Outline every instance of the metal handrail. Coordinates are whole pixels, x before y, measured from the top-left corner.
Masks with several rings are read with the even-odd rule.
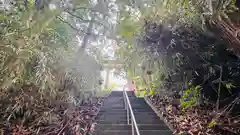
[[[123,92],[123,96],[124,100],[125,108],[127,111],[127,122],[128,126],[130,124],[129,119],[129,112],[131,116],[131,123],[132,131],[132,135],[134,135],[135,132],[134,131],[135,128],[137,135],[140,135],[138,127],[136,121],[135,116],[133,112],[132,107],[129,100],[126,90],[124,88]]]

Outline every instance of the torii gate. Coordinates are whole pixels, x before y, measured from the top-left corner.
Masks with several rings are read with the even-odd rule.
[[[104,79],[105,83],[104,84],[104,88],[107,88],[109,85],[109,78],[111,69],[117,68],[119,68],[117,69],[122,68],[123,64],[123,62],[119,60],[103,60],[103,65],[105,70],[106,68],[106,74]],[[124,87],[124,89],[129,91],[130,90],[136,90],[136,86],[132,80],[131,78],[127,77],[127,83]]]

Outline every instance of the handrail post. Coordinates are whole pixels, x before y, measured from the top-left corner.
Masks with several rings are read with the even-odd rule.
[[[127,108],[126,96],[124,96],[124,100],[125,104],[124,102],[125,106],[125,111],[128,107]]]
[[[129,125],[130,124],[129,119],[129,108],[127,106],[127,124]]]
[[[126,101],[124,91],[123,89],[123,94],[124,106],[125,111],[126,109]]]
[[[135,130],[136,130],[136,134],[138,135],[140,135],[138,127],[136,121],[132,108],[132,107],[127,94],[124,88],[123,91],[124,96],[123,94],[124,100],[125,104],[126,103],[125,107],[126,105],[127,113],[127,124],[130,125],[130,120],[129,116],[131,117],[131,121],[132,135],[133,135],[135,134]]]
[[[134,135],[134,125],[132,117],[131,118],[131,123],[132,131],[132,135]]]

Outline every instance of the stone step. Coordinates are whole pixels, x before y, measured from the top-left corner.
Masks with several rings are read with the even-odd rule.
[[[104,105],[107,104],[112,104],[113,106],[114,102],[116,104],[123,104],[124,106],[124,100],[119,100],[115,99],[117,100],[113,99],[109,99],[109,100],[104,101]],[[144,101],[130,101],[130,104],[139,104],[147,106],[149,105]]]
[[[99,112],[97,116],[104,116],[102,115],[107,116],[113,116],[111,115],[116,116],[122,116],[126,115],[127,111],[122,111],[124,112]],[[140,116],[147,117],[156,116],[158,115],[154,112],[133,112],[136,117]]]
[[[100,131],[93,134],[94,135],[132,135],[132,131],[130,130],[102,130],[104,131]],[[152,131],[146,130],[140,130],[140,135],[173,135],[173,133],[169,130],[150,130]]]
[[[109,100],[105,100],[104,103],[105,104],[110,103],[114,104],[112,103],[123,104],[124,104],[124,100],[118,99],[107,99]],[[138,101],[140,100],[129,100],[131,104],[136,104],[149,105],[144,101],[140,101],[142,100]]]
[[[105,110],[118,109],[124,109],[124,106],[103,106],[101,109]],[[147,111],[151,111],[153,110],[149,107],[146,107],[136,106],[131,108],[134,110],[139,111],[143,110]]]
[[[109,97],[104,100],[124,100],[123,96],[115,96],[117,97],[113,96],[115,97]],[[144,98],[143,98],[129,97],[130,102],[131,100],[136,101],[145,101]]]
[[[133,104],[137,104],[148,105],[145,101],[141,101],[140,99],[140,101],[136,100],[130,100],[130,103]]]
[[[100,131],[105,130],[131,130],[131,125],[123,124],[99,124],[96,126],[96,130]],[[141,130],[168,130],[168,128],[166,125],[162,125],[156,124],[158,125],[148,124],[138,124],[138,129]]]
[[[97,114],[100,115],[125,115],[126,114],[126,110],[120,111],[120,110],[116,112],[117,111],[109,111],[111,112],[100,110],[101,111]],[[154,112],[150,111],[148,112],[134,112],[134,115],[152,115],[156,116],[158,115]]]
[[[124,100],[123,96],[119,97],[121,96],[111,96],[105,99],[106,100],[122,100],[123,101]],[[129,100],[132,100],[141,101],[141,100],[133,96],[129,96],[129,98],[128,96]]]
[[[97,119],[97,123],[102,124],[125,124],[127,123],[127,119],[119,119],[115,118],[117,119],[107,119],[101,120]],[[148,119],[144,118],[146,119],[136,119],[137,124],[164,124],[164,122],[159,119]],[[131,120],[130,121],[131,123]]]
[[[133,112],[149,112],[154,111],[150,108],[132,108]]]
[[[110,105],[105,105],[101,108],[104,109],[102,108],[111,109],[118,109],[119,108],[120,109],[124,109],[125,106],[123,105],[112,105],[108,104]],[[131,105],[132,109],[145,109],[152,110],[151,107],[147,106],[135,105],[133,105],[132,107]]]
[[[116,104],[108,103],[107,102],[102,105],[105,106],[111,107],[108,105],[115,106],[124,106],[124,103],[114,103]],[[139,103],[141,104],[137,103],[130,103],[132,107],[140,107],[138,106],[143,107],[150,107],[146,104],[143,104]]]
[[[96,130],[93,135],[132,135],[131,126],[132,125],[127,125],[127,120],[126,111],[124,108],[124,103],[123,92],[121,91],[117,91],[119,92],[113,91],[109,96],[104,102],[103,106],[100,110],[99,114],[96,118],[97,125],[96,126]],[[145,101],[143,98],[137,98],[133,92],[128,92],[129,98],[136,120],[141,135],[172,135],[172,133],[165,124],[156,114],[151,108]],[[130,122],[131,124],[131,120],[130,118]]]
[[[122,101],[116,101],[112,100],[114,101],[104,101],[103,105],[116,105],[114,104],[118,105],[122,105],[126,104]],[[139,101],[135,102],[130,101],[130,103],[132,106],[137,105],[145,106],[148,107],[149,105],[147,103],[143,102],[137,102]]]
[[[126,112],[126,110],[122,108],[113,109],[111,108],[104,108],[106,109],[101,108],[99,113],[105,113],[103,112],[112,113],[122,113]],[[145,113],[153,113],[153,110],[151,109],[142,109],[144,108],[140,109],[134,109],[133,107],[133,112],[136,113],[144,112]]]
[[[113,120],[120,119],[124,120],[125,119],[126,120],[127,119],[127,115],[125,114],[121,115],[99,115],[95,118],[101,120]],[[139,115],[135,115],[136,120],[137,119],[148,118],[148,120],[155,120],[159,119],[160,121],[160,118],[159,117],[155,115],[156,116],[152,115],[147,115],[137,114]]]
[[[124,104],[124,100],[120,99],[108,99],[104,101],[104,104],[110,103],[114,104],[112,103],[123,104]],[[148,105],[145,101],[137,100],[129,100],[131,104],[137,104]]]
[[[126,104],[122,101],[106,101],[102,104],[105,105],[123,105]],[[130,100],[130,104],[133,106],[136,105],[140,106],[139,105],[148,107],[149,105],[146,103],[144,102],[140,103],[142,102],[131,102]]]
[[[108,97],[114,97],[114,96],[118,97],[123,96],[123,91],[112,91],[109,95]],[[134,92],[129,91],[128,93],[127,91],[127,95],[130,96],[136,97],[134,93]]]
[[[101,108],[100,111],[100,113],[105,112],[114,112],[118,113],[119,112],[123,113],[127,111],[123,108]],[[153,112],[152,109],[137,108],[134,108],[132,109],[134,113],[147,112]]]
[[[102,107],[109,108],[114,107],[112,108],[116,107],[114,108],[119,107],[125,107],[125,105],[120,103],[110,104],[112,103],[105,103],[105,105],[104,103]],[[143,104],[135,103],[131,103],[132,108],[152,108],[150,106]]]

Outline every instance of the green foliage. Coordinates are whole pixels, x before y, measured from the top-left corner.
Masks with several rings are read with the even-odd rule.
[[[237,87],[235,86],[231,83],[226,83],[225,86],[228,90],[232,90],[230,89],[235,88]]]
[[[133,19],[135,18],[126,17],[121,19],[120,20],[118,28],[119,26],[120,28],[118,32],[118,36],[119,35],[125,38],[129,41],[131,41],[131,39],[138,31],[139,33],[140,25],[139,25],[135,22],[137,21]]]
[[[0,25],[0,58],[1,56],[0,65],[0,89],[7,92],[10,88],[17,89],[27,85],[37,86],[38,92],[44,95],[49,95],[55,97],[62,93],[63,88],[65,93],[73,97],[82,96],[85,91],[92,91],[99,90],[98,80],[100,79],[100,64],[96,60],[94,55],[100,55],[96,53],[92,53],[91,47],[88,52],[78,53],[78,43],[76,37],[75,30],[69,29],[69,25],[56,17],[63,13],[61,7],[54,10],[49,9],[37,10],[31,2],[27,7],[22,2],[17,2],[8,9],[3,12],[0,17],[2,21]],[[97,52],[96,48],[93,52]]]
[[[199,94],[200,89],[201,91],[201,86],[199,85],[195,86],[191,86],[189,89],[185,90],[182,96],[180,102],[181,100],[181,108],[183,109],[187,109],[195,105],[196,105],[196,104],[198,100]]]
[[[235,0],[231,0],[223,1],[219,0],[215,1],[189,0],[177,1],[179,0],[173,0],[143,1],[141,0],[134,3],[127,1],[118,2],[120,13],[119,21],[120,25],[118,25],[117,30],[119,31],[118,35],[123,38],[125,42],[119,42],[118,56],[124,63],[124,69],[135,82],[139,90],[145,90],[145,94],[153,94],[160,89],[165,89],[169,91],[180,91],[187,86],[187,82],[192,79],[193,75],[197,73],[196,69],[200,68],[196,61],[204,61],[208,63],[208,60],[212,62],[211,58],[216,57],[216,49],[214,50],[219,42],[209,44],[212,39],[212,34],[208,28],[210,24],[216,20],[220,20],[225,17],[230,13],[236,11],[235,5]],[[184,106],[190,106],[196,103],[196,98],[194,98],[190,101],[185,103],[183,101]],[[230,83],[226,82],[226,88],[230,89],[234,88]],[[165,44],[159,41],[162,39],[166,41],[169,40],[170,44]],[[201,40],[209,37],[209,43],[205,43]],[[164,30],[158,30],[159,25],[163,26]],[[210,68],[209,66],[204,68],[204,70]],[[146,42],[147,39],[153,42]],[[151,75],[146,73],[150,71]],[[146,33],[148,29],[150,32]],[[209,73],[212,75],[215,73]]]
[[[115,83],[111,83],[113,84],[110,84],[110,86],[107,86],[109,87],[102,90],[104,91],[112,91],[114,88],[118,86],[119,85]]]
[[[213,119],[209,124],[208,122],[208,128],[212,128],[213,127],[217,124],[216,120]]]

